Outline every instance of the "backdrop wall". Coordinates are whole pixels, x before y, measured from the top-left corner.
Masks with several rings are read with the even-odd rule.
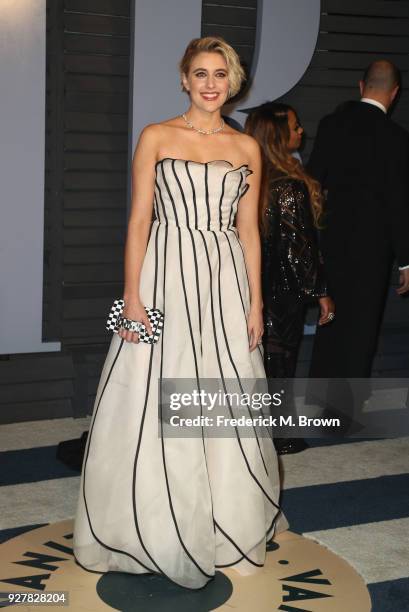
[[[320,0],[265,0],[238,2],[232,1],[229,9],[220,4],[217,16],[222,18],[222,23],[207,24],[206,29],[215,34],[226,35],[223,30],[234,24],[236,29],[236,48],[240,52],[243,45],[252,46],[250,73],[251,86],[247,94],[235,104],[226,107],[226,112],[243,125],[245,117],[239,109],[259,104],[268,99],[275,99],[289,91],[303,75],[313,55],[319,29],[320,17]],[[203,21],[209,8],[202,0],[173,0],[165,3],[161,0],[135,0],[135,19],[133,84],[132,93],[132,153],[141,129],[150,122],[157,122],[182,113],[187,107],[189,102],[187,96],[179,90],[178,63],[189,40],[203,34]],[[242,42],[241,36],[243,31],[248,30],[253,19],[255,23],[255,35],[251,45]],[[212,3],[212,9],[218,8],[216,3]]]
[[[286,71],[285,54],[297,53],[299,37],[292,22],[304,27],[302,7],[316,5],[308,0],[266,1],[262,4],[254,0],[189,0],[187,7],[179,0],[182,12],[161,15],[158,9],[172,3],[149,2],[156,10],[145,16],[137,0],[46,0],[46,30],[43,4],[21,0],[1,0],[0,7],[2,111],[1,120],[2,201],[1,240],[12,244],[1,252],[2,296],[14,269],[24,278],[25,268],[13,268],[13,244],[19,231],[20,248],[24,251],[26,242],[36,250],[32,261],[25,258],[28,274],[24,304],[36,314],[36,336],[41,339],[41,294],[43,298],[43,338],[62,343],[60,352],[44,352],[43,345],[29,353],[18,353],[14,344],[6,354],[0,354],[0,423],[84,415],[91,411],[109,338],[103,323],[112,300],[122,292],[123,246],[126,232],[127,192],[130,159],[141,126],[181,112],[188,101],[178,88],[177,62],[188,39],[194,35],[220,34],[233,44],[254,75],[253,87],[257,86],[258,73],[266,87],[254,103],[284,92],[272,89]],[[319,33],[311,63],[307,58],[313,36],[304,39],[304,76],[281,98],[296,106],[307,133],[306,157],[309,153],[319,119],[343,100],[358,97],[357,83],[367,62],[384,55],[397,63],[403,72],[404,89],[393,119],[409,129],[409,3],[405,0],[322,0]],[[404,377],[409,375],[409,331],[408,300],[396,296],[393,277],[373,374],[380,377]],[[137,84],[138,65],[144,70],[159,45],[161,62],[166,68],[165,77],[146,74]],[[305,337],[299,360],[299,375],[307,373],[312,336]],[[145,82],[155,85],[164,77],[169,79],[159,99],[150,94]],[[268,23],[266,10],[274,8],[286,18],[277,34],[278,22]],[[24,6],[39,6],[42,12],[30,14],[27,32],[23,27]],[[176,45],[164,54],[161,38],[175,33]],[[15,211],[19,207],[19,219],[9,218],[14,233],[4,231],[4,220]],[[0,317],[14,333],[22,322],[14,318]],[[147,44],[131,46],[139,27]],[[32,59],[26,48],[35,30],[37,37]],[[36,96],[25,104],[26,86],[33,86]],[[274,61],[274,75],[256,71]],[[262,48],[264,43],[273,45],[265,63]],[[238,107],[253,105],[250,97],[240,101]],[[14,83],[22,69],[27,82]],[[45,199],[43,192],[44,154],[44,130],[45,134]],[[191,21],[179,25],[184,11]],[[282,14],[282,8],[292,4],[292,10]],[[44,214],[44,250],[41,243]],[[273,42],[281,34],[280,46]]]
[[[42,342],[43,285],[45,128],[45,60],[46,0],[3,0],[0,4],[0,73],[1,95],[0,131],[1,135],[0,154],[0,179],[2,194],[0,232],[0,353],[20,353],[60,350],[59,342]]]

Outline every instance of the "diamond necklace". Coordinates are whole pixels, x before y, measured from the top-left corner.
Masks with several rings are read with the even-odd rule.
[[[225,123],[223,119],[221,119],[221,124],[218,128],[214,128],[209,130],[205,130],[200,128],[195,127],[187,118],[185,113],[181,115],[184,120],[189,128],[193,129],[199,133],[203,134],[208,135],[214,134],[220,132],[224,127]]]

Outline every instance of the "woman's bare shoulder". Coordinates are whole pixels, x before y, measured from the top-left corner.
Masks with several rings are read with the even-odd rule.
[[[240,137],[240,144],[246,149],[252,152],[253,153],[257,151],[259,151],[259,145],[256,139],[252,136],[248,134],[244,133],[239,133]]]
[[[236,131],[235,137],[236,141],[236,147],[241,151],[242,157],[250,161],[260,156],[260,148],[258,143],[255,138],[247,134],[240,132]]]
[[[162,122],[147,124],[142,130],[139,137],[139,145],[145,149],[143,150],[154,150],[156,152],[163,142],[168,140],[173,134],[176,128],[181,127],[177,123],[177,118],[172,118]]]
[[[160,122],[148,124],[144,127],[141,133],[149,138],[156,138],[161,135],[168,132],[171,128],[177,128],[181,126],[180,117],[173,117]]]
[[[176,128],[180,128],[182,125],[181,116],[177,116],[175,117],[169,118],[157,123],[150,124],[148,127],[160,132],[165,132],[170,129]]]

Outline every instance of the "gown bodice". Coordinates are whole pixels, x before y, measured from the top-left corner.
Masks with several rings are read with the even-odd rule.
[[[232,227],[237,210],[238,202],[250,186],[246,182],[246,177],[252,173],[246,164],[236,168],[229,162],[225,160],[216,160],[204,163],[195,161],[171,158],[163,158],[156,163],[156,173],[154,207],[156,220],[167,225],[174,225],[180,228],[189,228],[193,230],[216,231],[225,231]]]

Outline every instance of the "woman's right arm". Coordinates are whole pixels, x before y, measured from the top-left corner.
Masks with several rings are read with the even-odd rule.
[[[149,125],[142,131],[132,160],[132,193],[131,210],[129,219],[125,249],[125,277],[123,298],[125,303],[123,315],[127,318],[142,322],[146,327],[149,334],[151,334],[150,324],[139,293],[140,277],[143,261],[145,256],[152,218],[154,191],[156,154],[160,127],[156,125]],[[136,343],[140,341],[137,333],[120,329],[118,334],[125,340]]]

